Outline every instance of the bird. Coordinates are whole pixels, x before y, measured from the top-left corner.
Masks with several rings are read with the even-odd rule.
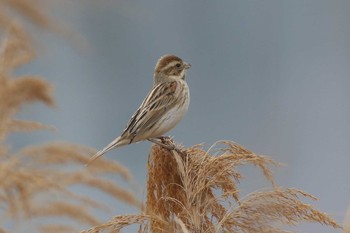
[[[153,84],[152,88],[139,107],[128,122],[123,132],[113,141],[90,158],[87,165],[112,149],[140,141],[147,140],[160,145],[169,149],[171,148],[158,140],[160,139],[164,139],[163,135],[175,127],[187,113],[190,101],[190,94],[188,85],[186,81],[186,72],[192,66],[188,63],[187,63],[177,56],[168,54],[159,58],[154,69]]]

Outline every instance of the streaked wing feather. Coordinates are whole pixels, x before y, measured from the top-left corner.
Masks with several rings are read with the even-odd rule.
[[[174,94],[178,85],[176,81],[171,82],[161,83],[154,87],[151,91],[147,96],[139,108],[134,114],[128,123],[128,124],[122,135],[132,135],[141,134],[146,131],[153,126],[155,122],[159,121],[166,111],[173,107],[176,102],[176,98]]]

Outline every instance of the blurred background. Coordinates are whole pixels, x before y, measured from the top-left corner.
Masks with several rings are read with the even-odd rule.
[[[169,133],[176,141],[188,146],[204,142],[206,148],[218,140],[232,140],[260,154],[268,155],[285,166],[274,169],[277,183],[284,187],[296,187],[316,196],[321,200],[311,203],[319,209],[330,214],[341,224],[350,201],[350,35],[350,0],[295,0],[291,1],[269,0],[234,1],[230,0],[193,2],[182,0],[171,1],[153,0],[149,1],[107,0],[98,1],[88,0],[63,0],[51,12],[52,16],[79,34],[85,41],[62,39],[50,34],[40,35],[41,47],[38,60],[19,69],[18,74],[37,74],[47,78],[54,86],[58,108],[52,110],[40,105],[23,109],[20,118],[37,120],[58,127],[58,132],[37,132],[29,136],[16,134],[9,138],[13,148],[59,140],[83,144],[99,149],[118,136],[151,87],[154,66],[159,57],[169,53],[177,55],[193,65],[187,76],[191,92],[191,104],[188,114],[180,124]],[[140,199],[144,199],[148,152],[151,146],[150,142],[142,142],[109,152],[106,156],[120,162],[132,172],[138,185],[135,191]],[[241,171],[247,176],[240,185],[243,195],[269,186],[256,168],[244,167]],[[113,215],[138,211],[124,204],[113,202],[113,213],[101,215],[101,219],[108,220]],[[303,232],[339,232],[316,224],[306,224],[298,228]],[[106,195],[91,191],[95,197],[109,199]]]

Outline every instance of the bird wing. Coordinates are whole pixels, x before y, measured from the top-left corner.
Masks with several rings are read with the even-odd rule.
[[[175,95],[174,95],[178,87],[177,81],[173,81],[171,82],[167,82],[161,83],[155,86],[146,97],[139,108],[134,114],[128,123],[126,128],[122,133],[121,137],[131,137],[131,141],[136,135],[144,133],[157,123],[164,114],[176,104],[177,99]]]

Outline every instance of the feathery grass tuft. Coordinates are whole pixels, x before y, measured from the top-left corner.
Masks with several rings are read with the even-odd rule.
[[[15,151],[11,150],[7,145],[6,137],[13,132],[31,132],[35,130],[50,130],[54,128],[34,121],[16,119],[16,114],[20,111],[21,107],[33,103],[40,102],[48,106],[54,106],[53,87],[44,79],[37,76],[28,75],[16,78],[13,74],[18,67],[31,61],[35,54],[29,34],[22,25],[23,21],[29,21],[45,29],[50,27],[52,21],[44,14],[41,6],[37,5],[40,1],[32,0],[10,0],[0,2],[0,38],[1,42],[0,53],[0,203],[1,207],[0,214],[0,226],[16,225],[16,228],[24,227],[26,232],[35,229],[42,232],[68,232],[77,231],[76,226],[88,226],[100,224],[100,220],[95,217],[92,211],[98,209],[105,210],[109,209],[103,202],[95,200],[88,196],[71,191],[77,186],[84,186],[96,189],[136,207],[140,208],[141,204],[131,192],[118,186],[111,178],[107,178],[106,175],[119,175],[128,182],[133,179],[128,170],[116,162],[101,159],[88,168],[84,166],[90,158],[96,151],[90,148],[70,143],[52,143],[40,146],[32,146]],[[42,224],[43,219],[47,221],[63,218],[70,220],[61,224]],[[14,229],[6,229],[2,227],[0,232],[10,232]],[[15,15],[19,17],[14,20]]]
[[[90,232],[118,232],[123,227],[134,224],[140,225],[139,232],[163,233],[168,232],[203,232],[207,233],[226,232],[291,232],[284,230],[286,225],[293,226],[305,222],[312,222],[319,223],[336,228],[341,228],[332,218],[300,200],[304,198],[316,200],[316,198],[300,190],[294,189],[282,189],[275,184],[270,167],[279,165],[268,157],[259,155],[235,143],[228,141],[223,141],[218,143],[209,151],[205,151],[201,146],[195,146],[181,150],[180,152],[172,151],[153,145],[149,158],[148,165],[147,200],[143,213],[139,215],[128,215],[116,217],[106,224],[92,228]],[[236,168],[249,164],[253,165],[260,169],[267,180],[271,182],[273,189],[264,191],[254,192],[241,200],[239,193],[238,184],[243,175]],[[210,151],[216,151],[214,155]]]

